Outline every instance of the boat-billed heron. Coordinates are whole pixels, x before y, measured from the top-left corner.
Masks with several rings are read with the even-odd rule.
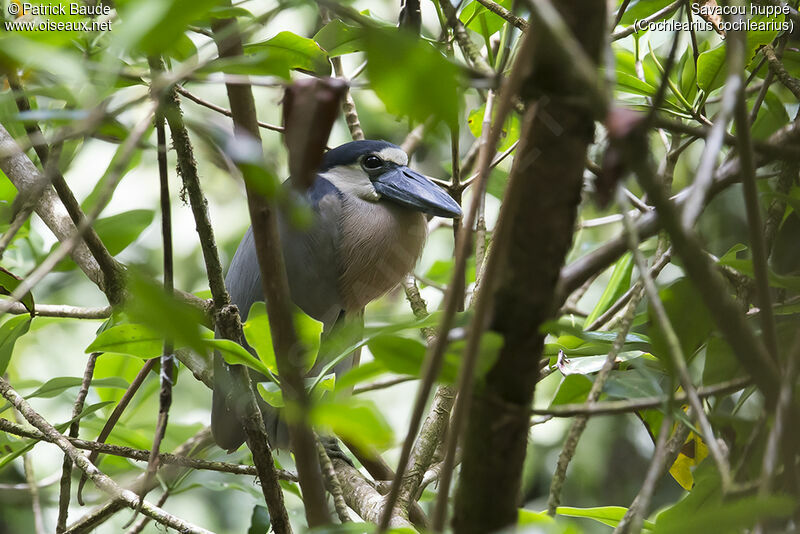
[[[284,213],[279,214],[279,231],[291,298],[303,312],[323,323],[323,338],[348,321],[363,321],[363,310],[366,304],[393,289],[414,266],[420,256],[426,236],[426,215],[456,218],[461,217],[460,207],[446,192],[424,176],[408,168],[408,156],[400,147],[384,141],[365,140],[347,143],[325,153],[313,184],[303,196],[313,212],[311,226],[303,230],[292,227]],[[212,417],[212,433],[217,444],[228,451],[237,448],[245,441],[245,433],[237,412],[242,409],[241,395],[237,394],[230,379],[228,366],[216,355]],[[259,266],[251,227],[239,245],[226,276],[226,286],[244,321],[252,304],[263,299]],[[262,401],[260,405],[272,447],[286,447],[288,443],[287,427],[279,421],[277,410]],[[334,370],[342,371],[351,364],[346,360]],[[318,361],[311,373],[321,368],[322,361]]]

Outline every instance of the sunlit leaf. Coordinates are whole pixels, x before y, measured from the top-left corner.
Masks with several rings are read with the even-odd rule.
[[[686,278],[681,278],[670,285],[659,290],[659,296],[662,302],[670,323],[679,341],[681,349],[685,358],[690,359],[701,345],[705,342],[713,327],[713,320],[708,310],[693,284]],[[647,331],[652,343],[652,353],[664,361],[670,361],[670,349],[667,344],[666,335],[658,321],[652,320]],[[656,317],[651,305],[649,313],[649,317]]]
[[[490,11],[479,2],[474,0],[470,3],[461,11],[459,18],[467,28],[482,34],[482,27],[485,26],[487,35],[492,35],[500,30],[505,22],[500,16]],[[499,0],[497,3],[510,11],[513,3],[509,0]]]
[[[274,373],[278,373],[272,341],[270,327],[266,311],[266,307],[264,301],[258,301],[253,303],[247,316],[247,320],[243,326],[243,331],[247,342],[256,352],[261,363]]]
[[[163,337],[154,330],[142,324],[127,323],[112,327],[100,333],[92,343],[85,349],[85,353],[98,352],[109,352],[149,359],[160,356],[163,351]]]
[[[270,376],[270,371],[261,361],[248,352],[245,348],[231,340],[221,339],[207,339],[203,341],[210,349],[217,350],[221,353],[226,362],[232,365],[240,364],[244,365],[261,373],[266,376]]]
[[[272,382],[259,382],[257,385],[257,390],[264,401],[271,406],[278,408],[283,408],[285,404],[280,386]]]
[[[380,450],[387,448],[392,444],[394,439],[392,430],[375,405],[368,401],[351,397],[342,401],[332,401],[316,403],[311,410],[311,419],[314,424],[331,429],[335,434],[365,450],[369,450],[374,447]]]
[[[587,317],[584,323],[584,327],[588,327],[629,289],[630,285],[633,268],[633,258],[630,253],[626,253],[615,264],[609,280],[600,298],[594,308]]]
[[[246,45],[244,49],[245,55],[241,57],[220,59],[212,63],[202,70],[213,72],[218,71],[237,74],[270,75],[290,79],[290,70],[297,70],[304,71],[320,75],[330,75],[331,69],[327,55],[314,40],[300,36],[288,31],[284,31],[271,38],[260,42]]]
[[[205,18],[211,9],[221,2],[217,0],[139,0],[122,2],[118,8],[122,24],[114,27],[117,42],[126,49],[138,51],[145,55],[159,55],[169,51],[192,22]]]
[[[579,517],[592,519],[611,527],[616,527],[624,516],[628,508],[617,506],[610,506],[587,508],[582,508],[559,506],[556,510],[556,514],[571,517]],[[656,526],[652,522],[645,520],[643,526],[644,531],[651,531]]]
[[[134,272],[129,275],[128,289],[136,298],[127,300],[125,310],[132,320],[145,325],[160,335],[162,339],[169,339],[173,341],[176,347],[186,346],[202,353],[206,346],[203,341],[210,335],[210,331],[204,327],[206,319],[202,311],[196,307],[175,297],[166,293],[161,285]]]
[[[513,143],[519,140],[520,130],[520,121],[517,115],[511,113],[507,119],[501,131],[498,144],[498,151],[502,152],[510,148]],[[480,137],[482,133],[483,121],[485,113],[485,105],[471,111],[468,116],[467,120],[467,124],[470,131],[476,138]]]
[[[692,469],[701,463],[708,455],[708,449],[701,437],[693,432],[690,432],[677,458],[670,468],[670,474],[685,490],[690,491],[694,484]]]
[[[722,86],[727,75],[726,44],[722,43],[718,46],[700,54],[697,64],[697,77],[699,86],[708,93]],[[778,30],[784,22],[784,15],[773,16],[755,15],[749,19],[747,35],[745,58],[748,62],[760,46],[771,43],[778,33]]]
[[[330,57],[335,57],[349,53],[363,50],[365,46],[363,35],[364,33],[362,28],[347,24],[338,19],[334,19],[320,29],[314,37],[314,41],[318,43],[320,47],[326,51]]]
[[[372,84],[372,88],[385,105],[388,111],[394,115],[411,118],[413,122],[421,123],[431,119],[445,122],[450,125],[455,125],[458,121],[459,98],[456,90],[458,73],[458,68],[428,43],[400,32],[376,29],[367,29],[365,36],[367,47],[367,73]]]

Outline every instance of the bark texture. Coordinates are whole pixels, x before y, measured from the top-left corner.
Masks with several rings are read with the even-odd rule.
[[[580,198],[586,149],[593,136],[593,114],[588,90],[571,71],[571,64],[563,53],[553,53],[555,38],[537,20],[533,23],[537,42],[529,78],[523,86],[522,97],[528,105],[522,136],[503,206],[504,214],[511,226],[508,244],[502,251],[500,276],[491,281],[494,293],[494,308],[490,328],[504,335],[504,345],[497,361],[486,376],[475,385],[465,439],[460,482],[456,495],[453,525],[456,533],[488,533],[516,523],[520,486],[529,428],[529,410],[539,372],[543,341],[539,326],[552,316],[557,303],[553,300],[559,273],[572,242],[576,211]],[[606,9],[602,1],[562,0],[555,5],[590,59],[597,62],[602,48]]]

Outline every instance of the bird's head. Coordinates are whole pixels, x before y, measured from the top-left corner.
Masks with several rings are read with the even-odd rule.
[[[407,167],[409,156],[399,147],[386,141],[362,140],[344,144],[329,151],[324,155],[318,175],[329,181],[342,192],[373,202],[384,200],[395,203],[410,209],[432,215],[450,218],[458,218],[462,216],[461,208],[445,191],[423,175]]]

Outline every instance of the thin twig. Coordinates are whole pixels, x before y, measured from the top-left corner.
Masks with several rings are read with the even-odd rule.
[[[763,457],[761,479],[759,485],[759,495],[767,495],[772,489],[778,461],[780,443],[784,440],[784,435],[790,423],[793,393],[800,364],[800,333],[798,333],[787,355],[783,377],[780,387],[773,425],[768,435],[766,447]],[[786,469],[792,469],[791,465],[787,465]]]
[[[676,0],[648,17],[636,21],[636,24],[629,26],[623,30],[613,33],[610,38],[611,41],[615,41],[636,33],[642,29],[646,29],[649,24],[670,15],[680,7],[684,0]]]
[[[786,88],[790,90],[795,97],[800,101],[800,80],[797,79],[791,76],[782,63],[776,55],[775,51],[771,45],[767,44],[762,49],[763,52],[769,63],[770,71],[776,75],[778,79]]]
[[[448,333],[452,326],[455,312],[459,299],[457,283],[450,283],[444,298],[444,310],[438,330],[438,337],[432,348],[428,350],[422,372],[422,382],[419,387],[410,419],[408,431],[402,447],[394,482],[388,495],[379,526],[379,532],[385,531],[393,515],[393,510],[398,498],[401,482],[405,473],[415,437],[420,426],[424,409],[434,382],[442,363]],[[507,79],[500,94],[495,126],[492,130],[488,142],[480,149],[477,185],[478,195],[482,191],[486,184],[491,156],[500,134],[501,127],[513,104],[512,100],[522,82],[521,69],[513,69],[511,77]],[[452,279],[456,281],[462,279],[465,273],[471,230],[477,215],[477,203],[472,203],[466,218],[462,224],[462,237],[456,241],[456,248]],[[447,2],[439,2],[447,13],[447,5],[452,12],[447,14],[450,19],[455,17],[454,8]],[[527,32],[524,43],[529,43],[533,40],[526,37],[534,32]],[[523,53],[524,47],[517,56],[524,56],[529,52]]]
[[[756,300],[761,311],[759,319],[761,323],[763,340],[768,352],[775,362],[778,358],[778,344],[769,285],[767,260],[769,256],[765,242],[755,175],[755,166],[746,96],[739,81],[735,110],[735,120],[737,132],[739,158],[741,163],[743,189],[756,290]],[[731,71],[736,72],[741,81],[745,65],[744,51],[746,44],[746,31],[732,29],[728,32],[727,49],[742,49],[728,63]],[[735,22],[744,20],[740,14],[731,19]],[[740,7],[744,10],[744,4],[739,2]],[[735,23],[733,28],[740,28]],[[780,80],[782,76],[776,72]]]
[[[36,122],[25,122],[26,131],[35,151],[46,170],[45,175],[50,178],[59,197],[76,227],[80,228],[86,217],[73,193],[69,188],[64,177],[58,169],[58,154],[62,143],[55,144],[57,155],[50,159],[50,147],[45,143],[34,143],[35,139],[44,139],[44,135]],[[94,230],[90,227],[84,231],[83,239],[103,272],[104,278],[103,287],[111,304],[117,304],[122,301],[124,283],[122,267],[111,255]],[[17,107],[21,113],[30,111],[30,104],[25,96],[19,79],[12,68],[7,74],[9,85],[16,94],[15,99]]]
[[[222,107],[216,105],[201,98],[190,92],[180,85],[175,85],[175,90],[180,94],[192,101],[202,106],[217,112],[227,117],[231,117],[231,111]],[[280,133],[284,132],[284,128],[280,126],[269,124],[258,120],[259,127],[269,130],[275,131]]]
[[[587,331],[597,330],[609,321],[631,299],[636,290],[636,287],[631,287],[604,312],[594,320],[591,324],[586,327]],[[654,280],[660,274],[661,270],[669,264],[671,257],[671,248],[659,256],[650,268],[650,275]]]
[[[289,425],[290,439],[295,456],[308,524],[310,528],[330,523],[315,441],[307,422],[309,403],[299,362],[292,361],[289,354],[299,346],[293,320],[286,273],[281,252],[274,203],[269,203],[245,181],[249,212],[255,237],[257,258],[261,276],[261,285],[266,303],[284,399],[298,408],[298,419]],[[226,85],[237,137],[249,136],[259,142],[260,136],[251,85]],[[242,390],[249,395],[247,414],[248,445],[255,456],[262,457],[257,461],[264,464],[265,476],[274,477],[272,483],[280,491],[273,474],[265,472],[274,469],[269,445],[255,442],[267,438],[252,386],[246,383],[250,378],[246,374]],[[220,57],[241,57],[243,53],[242,39],[235,19],[216,19],[211,21]],[[281,501],[282,511],[275,510],[275,515],[281,512],[287,521],[280,531],[288,533],[291,529]],[[268,507],[277,505],[268,501]],[[259,156],[262,145],[258,142]]]
[[[110,317],[112,310],[112,306],[98,307],[79,307],[67,305],[55,305],[41,304],[37,303],[35,309],[35,316],[86,319],[104,319]],[[7,312],[17,315],[30,313],[21,303],[16,302],[11,305]]]
[[[523,32],[527,30],[529,26],[528,22],[524,19],[516,15],[499,4],[491,0],[476,0],[487,9],[510,23]]]
[[[26,482],[25,486],[31,499],[31,505],[34,522],[34,528],[35,534],[45,534],[45,530],[39,490],[30,453],[25,453],[23,456],[23,471]],[[20,415],[18,411],[14,409],[14,416],[19,421]]]
[[[614,367],[617,356],[621,350],[635,318],[635,310],[643,294],[641,282],[637,282],[632,289],[633,292],[618,332],[602,367],[595,377],[594,381],[587,397],[586,404],[591,405],[595,404],[603,390],[604,385]],[[548,503],[548,515],[555,515],[556,509],[560,503],[562,489],[568,467],[576,451],[579,440],[588,422],[588,415],[580,415],[573,420],[558,459],[556,468],[551,481]]]
[[[334,502],[334,506],[341,523],[346,523],[351,521],[344,498],[341,486],[338,479],[332,462],[323,444],[317,438],[317,449],[320,463],[327,490],[332,495]]]
[[[90,354],[88,358],[80,388],[73,406],[72,417],[73,421],[70,426],[68,435],[72,438],[77,438],[79,433],[80,423],[79,416],[83,411],[85,401],[94,373],[95,364],[100,354],[95,352]],[[62,468],[62,473],[60,481],[59,508],[56,529],[56,533],[61,534],[66,530],[66,522],[67,522],[71,488],[72,461],[69,457],[65,455]]]
[[[672,415],[668,413],[663,416],[653,456],[642,487],[631,505],[615,529],[613,534],[625,534],[629,532],[640,533],[644,514],[648,508],[656,484],[666,466],[671,465],[677,457],[683,445],[688,434],[688,427],[680,425],[672,439],[667,440],[672,424]]]
[[[491,309],[494,289],[490,284],[483,284],[476,296],[474,315],[471,322],[463,358],[459,371],[456,400],[445,446],[445,453],[442,470],[439,481],[440,485],[433,517],[433,532],[442,532],[446,518],[450,483],[456,459],[456,451],[470,407],[474,374],[480,340],[488,322],[488,315]],[[509,77],[500,92],[494,121],[487,137],[480,143],[478,161],[478,180],[474,195],[484,194],[491,163],[503,125],[517,95],[534,52],[535,32],[526,32]],[[480,278],[493,281],[509,240],[511,222],[506,219],[507,210],[502,210],[496,227],[491,252],[488,256]],[[456,243],[463,248],[469,239],[469,234],[476,219],[479,202],[472,202],[468,217],[462,229],[461,242]],[[449,328],[442,327],[439,333],[440,338],[446,338]],[[452,292],[453,286],[459,278],[454,275],[447,293]],[[520,179],[517,173],[511,172],[510,188],[515,179]]]
[[[726,46],[727,62],[731,66],[724,87],[720,109],[705,139],[705,144],[695,176],[694,185],[682,213],[682,223],[684,228],[691,229],[707,202],[707,196],[713,182],[713,177],[716,164],[728,127],[728,123],[732,118],[743,82],[739,66],[743,60],[744,54],[744,46],[733,36],[734,32],[730,32],[729,44]]]
[[[565,418],[580,415],[598,416],[619,414],[635,412],[662,406],[669,400],[669,396],[654,396],[627,400],[611,401],[605,401],[589,405],[585,404],[565,404],[546,409],[534,409],[529,412],[533,415],[550,416],[557,418]],[[697,389],[698,398],[704,398],[731,393],[742,389],[753,382],[748,376]],[[674,397],[675,403],[684,403],[689,399],[685,393],[675,393]]]
[[[352,390],[354,395],[389,388],[399,384],[418,379],[416,376],[403,376],[405,377],[400,377],[370,384],[367,384],[363,386],[356,387]]]
[[[732,481],[728,460],[718,443],[691,378],[680,341],[670,321],[653,280],[650,276],[644,257],[638,247],[639,239],[634,225],[625,212],[627,208],[626,197],[618,190],[617,197],[617,202],[622,206],[625,217],[623,221],[629,241],[629,247],[634,257],[635,262],[641,274],[641,279],[656,320],[664,334],[671,363],[687,396],[704,435],[704,440],[719,470],[722,481],[723,491],[727,491]]]
[[[96,531],[97,527],[125,507],[124,502],[118,499],[113,499],[89,512],[73,523],[64,534],[83,534]],[[210,428],[205,427],[177,447],[174,451],[174,456],[193,456],[203,451],[213,443]],[[148,489],[152,489],[162,481],[167,484],[180,479],[186,472],[186,468],[176,465],[166,467],[162,470],[160,480],[152,480]],[[136,493],[144,491],[142,487],[145,478],[143,474],[135,478],[127,488]],[[149,451],[142,458],[145,462],[149,456]]]
[[[365,139],[365,135],[361,126],[356,107],[351,91],[348,89],[345,94],[344,100],[342,103],[342,108],[349,131],[353,140],[361,140]],[[340,57],[331,58],[336,76],[344,80],[349,83],[349,81],[345,78]]]
[[[167,164],[167,153],[165,123],[165,103],[154,93],[153,98],[159,103],[155,115],[155,125],[157,136],[157,159],[159,175],[159,189],[161,220],[163,259],[163,289],[168,298],[174,298],[174,281],[171,208]],[[172,378],[174,366],[174,341],[165,337],[162,348],[160,378],[159,405],[156,427],[154,431],[153,443],[145,474],[145,481],[154,478],[158,469],[158,454],[167,429],[170,408],[172,403]],[[160,58],[150,57],[149,62],[152,75],[163,71],[163,64]],[[140,495],[143,502],[145,494]]]
[[[129,386],[105,423],[97,439],[98,442],[105,442],[124,411],[143,382],[155,365],[158,359],[149,359],[140,370]],[[82,491],[87,479],[87,474],[83,473],[79,481],[77,492],[77,499],[80,505],[84,505]],[[88,457],[88,461],[96,465],[101,453],[94,451]]]

